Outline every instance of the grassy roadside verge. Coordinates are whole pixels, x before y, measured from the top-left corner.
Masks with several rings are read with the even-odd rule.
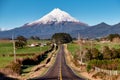
[[[53,51],[51,55],[50,54],[48,58],[51,58],[51,61],[46,65],[46,69],[41,73],[41,77],[42,76],[47,73],[47,72],[54,64],[55,63],[57,54],[59,50],[59,47],[57,50]]]
[[[99,78],[94,79],[96,78],[92,78],[92,76],[94,73],[93,74],[89,74],[84,66],[80,65],[80,64],[76,66],[74,63],[74,59],[72,54],[71,54],[67,48],[67,44],[64,45],[65,57],[67,65],[72,69],[72,70],[76,75],[86,80],[103,80]],[[77,63],[78,63],[78,62],[77,61]]]
[[[29,73],[28,73],[23,76],[22,75],[22,79],[28,79],[42,76],[52,67],[55,61],[56,57],[56,55],[59,49],[56,50],[55,48],[53,51],[49,53],[47,58],[39,64],[35,66],[33,66],[33,67],[29,69]],[[47,63],[48,59],[50,59],[50,62]]]
[[[64,44],[65,57],[67,65],[69,66],[76,75],[85,79],[85,80],[89,80],[80,74],[79,75],[80,71],[81,73],[80,68],[76,67],[74,63],[72,62],[74,62],[73,55],[69,52],[67,48],[67,44]]]
[[[94,71],[94,69],[91,70],[91,72],[87,72],[87,70],[83,72],[81,72],[80,68],[81,68],[81,66],[77,68],[79,68],[77,71],[73,66],[71,68],[73,68],[73,70],[75,70],[75,72],[77,72],[78,74],[80,74],[84,76],[84,75],[87,75],[88,78],[89,78],[90,80],[103,80],[103,77],[106,78],[105,80],[107,79],[109,79],[110,76],[111,76],[111,78],[114,78],[112,80],[117,80],[115,78],[118,78],[118,76],[116,77],[116,76],[111,76],[111,75],[102,75],[104,73],[100,74],[97,71]],[[118,43],[117,45],[116,43],[112,43],[113,42],[105,43],[104,44],[99,42],[93,42],[93,44],[92,44],[92,48],[97,48],[98,50],[101,50],[102,46],[108,46],[111,49],[111,48],[119,49],[120,48],[120,44]],[[69,55],[71,55],[74,56],[76,54],[76,51],[78,49],[76,45],[78,45],[78,43],[70,43],[68,44],[68,51],[69,51]],[[85,47],[90,48],[91,48],[86,46],[86,44],[84,44],[82,45],[82,48],[85,48]],[[103,63],[99,65],[104,65],[104,66],[107,66],[105,62],[105,65]],[[97,79],[95,79],[96,77],[93,77],[97,75]],[[113,62],[113,65],[115,65],[115,62]],[[110,63],[108,63],[110,67]],[[91,45],[88,45],[88,46],[91,46]],[[99,64],[98,61],[97,64]],[[105,61],[103,61],[104,63]],[[102,75],[102,78],[101,75]],[[108,78],[105,77],[108,77]],[[79,47],[79,46],[78,46]],[[73,49],[73,50],[72,49]],[[77,62],[78,63],[78,62]],[[70,64],[70,63],[69,64]],[[95,63],[94,64],[95,64]],[[118,65],[118,64],[117,64]],[[114,77],[115,77],[115,78]],[[93,78],[93,79],[92,79]]]

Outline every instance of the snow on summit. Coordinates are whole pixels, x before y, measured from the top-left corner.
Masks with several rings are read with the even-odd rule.
[[[30,25],[38,23],[42,23],[45,24],[49,22],[59,22],[57,23],[65,21],[72,22],[79,22],[79,20],[77,20],[70,15],[66,12],[59,9],[60,8],[56,8],[54,9],[49,13],[41,18],[33,22],[27,24]]]

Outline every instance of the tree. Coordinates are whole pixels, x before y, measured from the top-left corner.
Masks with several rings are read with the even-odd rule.
[[[116,50],[118,54],[118,58],[120,58],[120,48],[118,49],[116,49]]]
[[[106,59],[112,59],[112,53],[108,46],[104,46],[103,51],[102,55],[103,53],[103,58]]]
[[[91,52],[92,56],[92,59],[98,59],[100,54],[99,50],[95,48],[92,48]]]
[[[120,38],[120,35],[118,34],[110,34],[107,38],[111,41],[115,38]]]
[[[72,40],[72,38],[69,34],[65,33],[55,33],[52,37],[52,41],[58,44],[62,44],[71,42]]]
[[[112,53],[112,59],[119,58],[119,54],[115,48],[113,48],[111,49]]]
[[[23,48],[27,43],[27,39],[23,36],[18,36],[16,39],[16,40],[15,44],[16,48]]]
[[[88,61],[92,59],[92,57],[91,50],[87,48],[86,48],[84,52],[85,53],[85,57],[84,57],[86,61]]]

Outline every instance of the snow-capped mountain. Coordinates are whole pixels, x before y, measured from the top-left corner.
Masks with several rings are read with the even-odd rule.
[[[82,30],[87,28],[88,26],[87,24],[80,21],[76,19],[66,12],[61,10],[57,8],[53,9],[52,11],[41,18],[32,22],[24,24],[24,25],[18,28],[17,28],[11,30],[0,32],[0,38],[11,38],[11,36],[13,32],[17,34],[14,35],[19,36],[17,35],[22,35],[28,38],[32,36],[37,36],[41,38],[51,38],[51,36],[55,33],[63,32],[68,33],[70,33],[77,30]]]
[[[66,22],[78,22],[82,24],[85,24],[83,23],[78,20],[74,18],[69,14],[67,12],[63,11],[58,8],[53,9],[52,11],[41,18],[35,21],[28,23],[28,25],[39,24],[47,24],[51,22],[57,22],[55,23]]]

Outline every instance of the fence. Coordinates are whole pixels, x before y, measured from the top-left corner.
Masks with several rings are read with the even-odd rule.
[[[95,71],[99,72],[103,72],[108,74],[111,75],[116,75],[120,74],[120,71],[116,70],[107,70],[96,67],[95,66]]]

